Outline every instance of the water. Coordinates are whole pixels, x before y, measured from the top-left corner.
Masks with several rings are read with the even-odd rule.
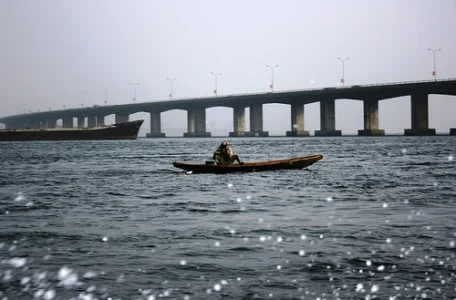
[[[139,139],[135,141],[115,141],[0,143],[0,299],[254,299],[455,299],[456,187],[455,137],[438,137],[322,138],[275,138],[231,139],[234,149],[245,162],[323,153],[324,159],[305,170],[223,175],[186,174],[172,167],[172,162],[184,160],[203,161],[209,158],[221,139]]]

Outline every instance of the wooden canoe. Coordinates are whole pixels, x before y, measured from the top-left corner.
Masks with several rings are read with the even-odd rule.
[[[199,163],[181,162],[174,162],[172,166],[194,173],[207,173],[218,174],[238,172],[250,172],[269,171],[287,169],[301,169],[309,166],[322,159],[324,155],[315,155],[311,156],[301,157],[286,159],[257,162],[246,162],[241,165],[236,163],[230,164],[219,165],[208,162],[204,164]]]

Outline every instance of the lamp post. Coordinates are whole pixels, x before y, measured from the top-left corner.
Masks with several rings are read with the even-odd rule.
[[[169,98],[172,99],[173,97],[173,81],[177,79],[175,78],[167,78],[169,77],[165,78],[170,81],[170,91]]]
[[[68,97],[71,95],[67,94],[60,94],[60,96]],[[66,104],[64,104],[63,106],[64,110],[66,108]],[[63,102],[66,103],[66,102],[67,101]]]
[[[436,82],[436,51],[441,51],[441,49],[428,49],[428,50],[433,52],[433,60],[434,68],[432,73],[434,77],[434,78]]]
[[[86,95],[88,95],[88,91],[79,90],[78,92],[83,94],[84,95],[82,100],[81,107],[84,107],[84,101],[87,100],[86,97],[87,99]]]
[[[134,95],[133,100],[136,104],[136,86],[141,84],[139,83],[134,83],[136,84],[130,83],[130,85],[132,85],[134,89]]]
[[[339,59],[342,63],[342,75],[341,82],[344,87],[345,83],[344,70],[344,65],[345,61],[349,59],[348,57],[344,59],[343,59],[339,57],[336,58]]]
[[[217,98],[218,93],[217,86],[217,77],[220,75],[222,75],[222,73],[217,73],[211,72],[211,74],[215,76],[215,88],[214,93]]]
[[[272,72],[271,85],[270,83],[271,92],[273,92],[274,88],[274,69],[278,67],[279,67],[279,65],[273,66],[266,65],[266,67],[270,68]]]
[[[108,98],[108,91],[107,87],[103,86],[102,87],[105,91],[105,98],[104,102],[107,106]]]

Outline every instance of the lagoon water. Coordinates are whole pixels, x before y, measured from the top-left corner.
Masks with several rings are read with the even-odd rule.
[[[217,138],[203,139],[139,139],[134,141],[34,142],[0,143],[0,299],[148,299],[456,299],[456,160],[456,137],[394,137],[291,138],[230,139],[234,149],[246,162],[318,154],[324,154],[324,159],[305,170],[223,175],[187,174],[172,167],[172,161],[203,161],[209,158],[221,140]]]

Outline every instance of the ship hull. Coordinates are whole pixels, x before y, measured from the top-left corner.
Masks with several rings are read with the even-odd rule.
[[[31,141],[54,140],[111,140],[136,139],[140,128],[144,120],[138,120],[129,122],[119,123],[101,127],[89,128],[72,128],[50,129],[16,129],[0,130],[0,141]]]

